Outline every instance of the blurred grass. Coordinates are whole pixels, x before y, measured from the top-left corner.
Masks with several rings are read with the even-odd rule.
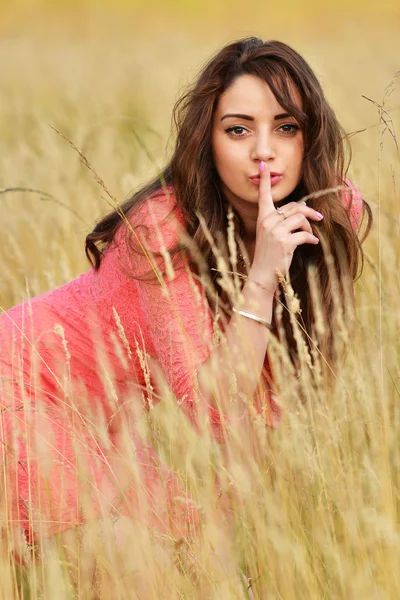
[[[370,2],[287,3],[276,6],[267,3],[155,1],[149,2],[2,2],[0,11],[0,109],[0,190],[22,187],[44,192],[0,192],[0,217],[2,225],[2,266],[0,278],[0,305],[4,308],[70,280],[88,267],[83,250],[83,239],[94,223],[109,207],[104,193],[70,147],[50,126],[55,127],[75,141],[120,201],[157,170],[142,148],[142,141],[160,166],[168,155],[167,142],[172,104],[210,54],[230,39],[252,34],[289,43],[304,55],[319,76],[330,101],[348,132],[360,132],[352,136],[353,160],[350,175],[373,209],[376,224],[365,246],[367,257],[364,274],[357,284],[359,330],[351,342],[338,387],[329,394],[324,388],[306,390],[310,403],[309,411],[296,413],[298,398],[288,383],[283,399],[293,410],[268,444],[258,442],[262,457],[243,451],[257,443],[246,437],[229,448],[233,455],[229,461],[212,445],[203,446],[183,425],[178,440],[171,433],[171,406],[157,408],[159,444],[178,471],[183,461],[192,473],[192,492],[207,510],[206,535],[222,539],[231,557],[259,572],[258,598],[364,598],[378,599],[399,597],[399,509],[398,454],[400,367],[399,259],[400,255],[399,157],[391,131],[398,140],[400,109],[399,78],[395,79],[385,103],[387,129],[377,107],[364,96],[382,105],[386,89],[399,69],[399,2],[376,5]],[[191,579],[153,562],[147,572],[152,580],[148,597],[194,597],[233,598],[235,594],[217,583],[212,556],[205,541],[202,550],[194,550],[204,594],[197,597]],[[54,551],[46,565],[21,571],[33,598],[73,598],[64,564]],[[209,483],[217,471],[226,490],[236,490],[236,514],[233,533],[227,533],[220,510],[213,508]],[[104,583],[104,597],[129,598],[129,585],[112,576],[117,551],[108,537],[111,554],[101,565],[111,578]],[[9,599],[16,589],[16,567],[5,560],[0,563],[3,585],[0,596]],[[145,558],[151,560],[153,545],[147,540]]]

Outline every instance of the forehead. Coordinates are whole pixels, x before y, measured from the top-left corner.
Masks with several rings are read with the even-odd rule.
[[[266,112],[271,113],[283,112],[283,108],[278,102],[273,94],[271,89],[265,81],[258,77],[253,75],[246,74],[238,77],[224,92],[219,98],[216,110],[219,114],[223,112],[245,112],[249,114]],[[302,110],[302,100],[299,92],[291,80],[288,80],[288,86],[291,96],[292,101]],[[278,90],[281,87],[278,82]]]

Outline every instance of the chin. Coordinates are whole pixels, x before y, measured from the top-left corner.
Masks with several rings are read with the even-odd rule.
[[[290,193],[278,193],[276,194],[272,193],[272,198],[274,203],[278,203],[283,201],[284,199],[288,197]]]

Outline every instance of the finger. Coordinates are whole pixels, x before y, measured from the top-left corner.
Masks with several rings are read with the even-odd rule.
[[[300,203],[291,202],[283,207],[286,218],[294,214],[300,213],[304,214],[308,218],[317,221],[323,220],[323,215],[317,211],[312,208]]]
[[[310,224],[306,217],[301,213],[297,213],[283,220],[280,225],[280,229],[288,232],[292,232],[298,229],[301,229],[310,233],[312,233],[312,229]]]
[[[261,220],[275,211],[275,209],[272,197],[271,189],[270,172],[269,165],[262,161],[260,163],[260,173],[259,196],[259,204],[258,202],[259,209],[258,218]]]
[[[314,235],[304,231],[300,231],[302,232],[297,232],[292,234],[290,238],[290,240],[295,246],[296,247],[303,244],[311,244],[316,245],[320,242],[319,241],[318,237],[314,236]]]

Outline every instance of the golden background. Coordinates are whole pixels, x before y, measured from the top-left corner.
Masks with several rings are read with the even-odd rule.
[[[171,146],[168,142],[173,104],[208,58],[228,41],[250,35],[285,41],[302,54],[317,74],[329,100],[347,132],[360,132],[351,136],[353,154],[350,175],[373,209],[376,224],[366,246],[371,261],[366,277],[377,284],[378,270],[384,278],[393,272],[393,259],[398,253],[399,213],[399,163],[395,137],[399,128],[400,100],[398,70],[400,66],[400,4],[363,2],[308,3],[228,2],[151,1],[147,2],[3,2],[0,9],[0,149],[0,189],[24,187],[44,193],[10,191],[0,195],[0,215],[3,228],[3,272],[0,281],[1,306],[6,308],[29,294],[34,295],[74,277],[88,267],[83,251],[83,239],[96,220],[110,208],[103,191],[66,141],[53,130],[52,126],[70,138],[82,151],[119,201],[156,171],[167,159]],[[379,104],[388,112],[382,113]]]

